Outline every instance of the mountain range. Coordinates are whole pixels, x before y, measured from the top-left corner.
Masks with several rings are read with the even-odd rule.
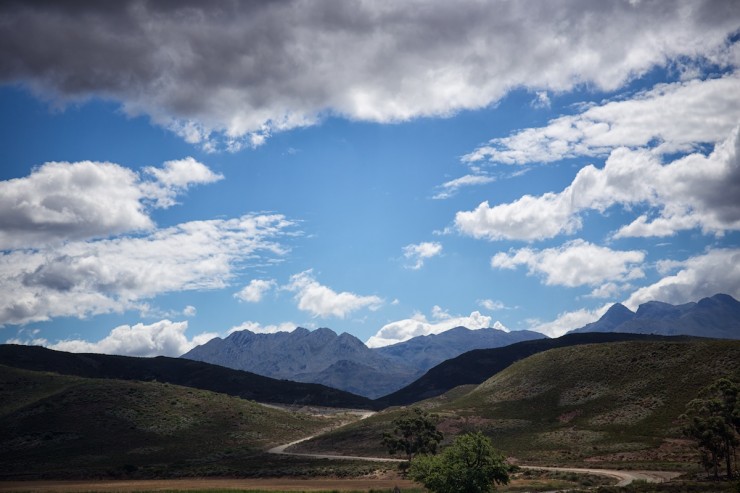
[[[669,335],[687,335],[723,339],[740,339],[740,302],[726,294],[717,294],[711,297],[704,298],[699,301],[676,305],[655,301],[642,304],[633,312],[620,303],[614,304],[599,320],[572,331],[572,333],[593,332],[612,332]]]
[[[215,338],[187,352],[182,358],[201,361],[276,378],[305,382],[318,383],[371,398],[378,398],[401,388],[417,379],[429,369],[445,360],[473,349],[504,346],[521,341],[546,337],[539,333],[530,331],[508,332],[491,328],[475,330],[458,327],[436,335],[420,336],[404,342],[380,348],[369,348],[357,338],[347,333],[337,334],[326,327],[311,331],[300,327],[292,332],[280,332],[273,334],[257,334],[247,330],[237,331],[225,338]]]
[[[509,332],[491,328],[471,330],[461,326],[438,334],[415,337],[407,341],[379,348],[369,348],[357,338],[347,333],[337,334],[326,327],[311,331],[303,328],[272,334],[258,334],[247,330],[237,331],[225,338],[215,338],[183,355],[182,358],[201,361],[280,379],[321,384],[374,399],[398,392],[412,384],[419,388],[405,397],[395,396],[390,400],[400,403],[424,394],[419,391],[426,383],[416,381],[436,365],[475,349],[494,349],[525,341],[545,339],[545,335],[527,330]],[[669,336],[677,335],[729,339],[740,339],[740,302],[725,294],[719,294],[695,302],[677,305],[654,301],[644,303],[634,312],[619,303],[615,304],[597,321],[571,331],[577,333],[601,332],[662,335]],[[447,387],[436,383],[428,390],[433,396]]]

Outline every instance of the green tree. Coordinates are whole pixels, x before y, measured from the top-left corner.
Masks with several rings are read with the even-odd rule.
[[[443,439],[443,435],[436,428],[436,417],[418,408],[414,408],[393,421],[394,429],[393,433],[385,433],[382,442],[392,456],[398,452],[404,453],[409,461],[418,453],[431,454],[436,453],[439,442]]]
[[[504,457],[495,450],[490,440],[481,433],[477,432],[458,436],[452,445],[443,450],[441,454],[435,456],[419,455],[412,460],[408,477],[422,484],[430,491],[436,493],[486,493],[494,490],[496,484],[508,484],[511,467],[505,462]]]
[[[721,378],[701,391],[697,398],[687,403],[686,412],[682,417],[687,423],[683,430],[685,435],[691,437],[696,441],[700,451],[700,461],[707,471],[712,471],[715,477],[719,476],[720,463],[724,462],[728,479],[732,477],[732,463],[735,456],[736,448],[740,442],[740,400],[738,395],[739,389],[737,383],[727,378]]]

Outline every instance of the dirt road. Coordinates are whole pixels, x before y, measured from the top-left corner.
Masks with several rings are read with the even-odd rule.
[[[647,471],[625,470],[597,469],[587,468],[553,467],[520,465],[523,469],[543,470],[561,472],[569,472],[585,474],[594,474],[614,478],[618,481],[617,486],[625,486],[636,480],[643,480],[649,482],[658,483],[670,480],[680,475],[680,473],[671,471]],[[288,452],[287,449],[292,446],[311,439],[318,435],[315,435],[283,445],[268,450],[268,453],[325,459],[344,460],[360,460],[378,462],[401,462],[403,459],[365,457],[324,454],[304,453]]]
[[[658,483],[670,480],[678,477],[681,473],[670,471],[646,471],[624,470],[595,469],[587,468],[552,467],[519,465],[524,469],[541,470],[561,472],[569,472],[585,474],[593,474],[610,477],[614,478],[618,480],[617,486],[625,486],[636,480],[643,480],[649,482]]]

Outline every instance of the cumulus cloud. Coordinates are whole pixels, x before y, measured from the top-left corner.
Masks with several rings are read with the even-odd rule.
[[[720,78],[663,84],[627,99],[591,106],[582,113],[560,117],[550,121],[546,127],[526,129],[508,137],[494,139],[464,157],[462,161],[471,163],[483,160],[506,164],[524,164],[534,162],[551,162],[578,156],[601,156],[618,147],[653,147],[653,151],[660,154],[692,150],[698,143],[714,143],[724,138],[740,121],[740,100],[734,95],[740,92],[740,74],[733,73]]]
[[[689,154],[664,165],[658,156],[646,149],[634,150],[622,147],[612,151],[603,168],[588,165],[580,170],[570,185],[557,194],[551,192],[538,196],[525,195],[513,202],[491,206],[485,201],[472,211],[461,211],[456,214],[455,225],[460,232],[474,237],[492,240],[510,239],[533,241],[573,233],[581,228],[580,214],[589,209],[603,213],[611,206],[645,206],[649,210],[615,233],[615,237],[644,236],[667,236],[681,230],[699,228],[705,233],[721,235],[726,231],[740,230],[740,203],[736,199],[740,194],[740,127],[736,127],[724,141],[719,143],[708,156],[698,152]]]
[[[128,325],[122,325],[112,329],[106,337],[96,342],[91,342],[79,339],[63,340],[53,344],[44,344],[50,348],[55,350],[79,353],[97,353],[144,357],[163,356],[178,357],[196,346],[204,343],[218,335],[214,333],[201,333],[190,339],[184,334],[188,327],[188,322],[173,322],[169,320],[162,320],[149,325],[139,323],[132,326]]]
[[[621,282],[644,277],[641,265],[645,258],[645,251],[619,251],[596,245],[578,238],[559,247],[540,250],[525,248],[498,253],[491,258],[491,267],[502,269],[515,269],[519,266],[527,266],[529,275],[543,275],[545,284],[572,287],[585,285],[598,286],[607,281],[616,281]]]
[[[10,294],[0,299],[0,324],[21,324],[63,316],[81,317],[136,308],[140,301],[168,292],[224,288],[231,281],[236,265],[247,259],[282,255],[287,251],[278,241],[293,224],[281,215],[247,215],[236,219],[187,222],[173,227],[157,230],[145,235],[83,242],[69,242],[54,248],[31,250],[14,250],[0,254],[0,292]]]
[[[495,311],[502,310],[507,308],[503,302],[495,300],[488,299],[478,300],[478,304],[482,307],[490,311]]]
[[[608,282],[594,288],[586,297],[592,298],[611,299],[615,298],[619,293],[631,288],[633,286],[629,284],[619,284],[612,282]]]
[[[424,261],[436,256],[441,255],[443,248],[441,244],[437,242],[424,242],[417,244],[410,244],[404,247],[403,250],[404,257],[411,262],[407,267],[414,270],[418,270],[424,265]]]
[[[470,174],[449,181],[439,186],[439,191],[431,198],[438,200],[450,198],[456,194],[461,188],[465,187],[488,184],[495,181],[495,178],[491,176],[483,174]]]
[[[156,181],[145,185],[145,190],[149,191],[149,198],[155,200],[157,207],[170,207],[176,203],[175,197],[195,184],[203,184],[212,183],[223,179],[223,175],[215,173],[206,166],[192,158],[193,157],[165,162],[163,168],[147,167],[144,171],[153,176]]]
[[[552,3],[508,2],[389,2],[334,1],[317,3],[300,1],[272,2],[161,3],[132,0],[116,2],[85,2],[70,8],[47,2],[3,2],[0,14],[5,21],[0,28],[0,74],[4,83],[23,83],[44,97],[63,102],[97,97],[118,101],[129,115],[146,114],[159,124],[208,149],[260,144],[273,132],[313,124],[329,113],[354,119],[387,122],[487,107],[515,88],[560,92],[585,84],[612,91],[653,68],[681,60],[726,64],[737,60],[737,53],[726,39],[737,29],[739,15],[734,1],[682,0],[666,8],[662,3],[573,1]]]
[[[300,310],[309,312],[316,317],[326,317],[333,316],[339,318],[344,318],[351,313],[360,309],[367,308],[371,310],[376,310],[383,304],[383,300],[376,296],[367,296],[359,295],[349,292],[336,292],[330,288],[319,283],[314,277],[312,270],[308,270],[291,276],[289,284],[284,288],[294,293]]]
[[[250,283],[241,290],[233,295],[233,296],[242,301],[256,303],[261,301],[265,293],[276,287],[277,284],[275,280],[270,280],[252,279]]]
[[[241,324],[230,329],[229,328],[228,335],[238,331],[248,330],[254,333],[263,334],[272,334],[280,332],[293,332],[298,326],[292,322],[285,322],[275,325],[263,325],[257,322],[251,321],[246,321]]]
[[[481,314],[477,311],[473,311],[469,316],[451,316],[436,305],[432,310],[432,321],[428,320],[426,316],[420,313],[415,314],[412,318],[392,322],[382,327],[374,336],[370,337],[366,343],[367,347],[381,347],[406,341],[414,337],[440,333],[459,326],[463,326],[472,330],[491,327],[507,331],[509,330],[498,321],[491,325],[492,318]]]
[[[703,254],[691,257],[684,261],[671,261],[661,266],[664,273],[674,272],[664,277],[655,283],[636,290],[623,304],[634,311],[640,304],[654,300],[674,304],[680,304],[698,300],[719,293],[725,293],[740,299],[740,249],[727,248],[711,250]]]
[[[611,304],[606,304],[594,310],[582,309],[570,312],[564,312],[558,315],[556,319],[548,322],[544,322],[537,320],[531,320],[529,330],[537,331],[549,337],[559,337],[570,331],[597,320],[606,313]]]
[[[0,249],[35,247],[51,243],[108,236],[127,232],[152,230],[155,226],[148,213],[148,205],[155,207],[170,207],[176,196],[196,184],[210,183],[223,178],[192,158],[182,160],[165,162],[163,168],[147,168],[146,172],[155,179],[146,180],[132,170],[114,163],[85,161],[72,163],[66,162],[49,162],[33,170],[29,176],[0,182]]]
[[[551,102],[547,91],[536,91],[535,98],[531,101],[530,105],[534,108],[538,109],[545,108],[550,108]]]
[[[477,238],[485,238],[491,240],[511,239],[528,241],[553,237],[559,234],[571,234],[581,228],[581,220],[574,212],[567,193],[547,193],[540,196],[525,195],[512,203],[490,206],[488,201],[484,201],[471,211],[458,211],[455,216],[455,227],[462,233]]]

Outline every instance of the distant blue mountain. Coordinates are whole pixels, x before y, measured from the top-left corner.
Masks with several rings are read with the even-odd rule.
[[[488,328],[473,330],[461,326],[436,334],[416,337],[404,342],[374,349],[378,353],[395,360],[408,362],[418,369],[423,372],[446,360],[456,357],[470,350],[479,349],[497,348],[527,340],[546,338],[542,333],[525,330],[508,332],[492,328]]]
[[[386,395],[407,385],[441,362],[473,349],[501,347],[525,340],[546,337],[539,333],[528,331],[507,332],[493,328],[473,330],[458,327],[436,335],[422,336],[387,347],[370,349],[356,337],[346,333],[338,335],[330,329],[322,328],[312,331],[300,327],[291,333],[257,334],[247,330],[235,332],[225,338],[215,338],[183,355],[183,358],[210,363],[271,377],[309,383],[318,383],[364,396],[375,398]]]
[[[620,303],[614,305],[597,321],[571,331],[571,333],[598,332],[611,332],[665,335],[685,335],[724,339],[740,339],[740,303],[728,294],[717,294],[711,297],[702,299],[697,302],[676,305],[655,301],[648,302],[639,306],[635,313]]]

